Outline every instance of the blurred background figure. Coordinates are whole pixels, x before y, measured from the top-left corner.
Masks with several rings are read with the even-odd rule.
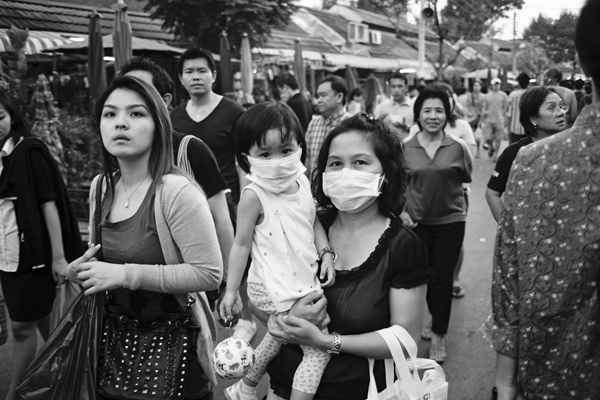
[[[300,92],[300,88],[296,78],[292,75],[287,73],[277,77],[277,86],[281,100],[287,103],[299,119],[303,131],[305,133],[312,118],[312,106],[307,99],[307,97]]]
[[[383,90],[381,84],[378,79],[371,75],[365,81],[363,96],[365,107],[365,112],[368,114],[374,114],[376,107],[382,102],[387,100]]]
[[[359,88],[355,88],[350,91],[348,98],[349,100],[347,108],[348,113],[352,116],[359,113],[364,112],[364,106],[363,91]]]
[[[508,121],[509,141],[510,144],[518,142],[525,137],[525,132],[520,120],[520,109],[519,104],[522,96],[529,85],[530,78],[528,74],[522,73],[517,77],[518,87],[511,92],[508,98],[509,104],[507,114]]]

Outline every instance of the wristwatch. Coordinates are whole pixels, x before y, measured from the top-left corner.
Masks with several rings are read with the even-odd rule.
[[[333,256],[333,261],[334,263],[337,259],[337,255],[333,248],[328,246],[324,248],[320,251],[319,258],[321,261],[323,257],[326,253],[331,253]]]
[[[338,355],[340,354],[341,344],[341,337],[340,333],[336,332],[335,332],[330,333],[334,336],[334,345],[332,349],[327,350],[327,353],[334,355]]]

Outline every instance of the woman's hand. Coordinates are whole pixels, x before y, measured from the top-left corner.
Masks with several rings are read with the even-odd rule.
[[[334,285],[336,272],[334,266],[333,255],[329,253],[326,253],[323,258],[320,268],[320,274],[319,278],[321,282],[321,287],[329,287]]]
[[[323,329],[330,323],[330,319],[327,313],[327,301],[321,289],[308,294],[294,303],[288,313],[289,315],[306,320],[310,323],[317,326],[319,329]]]
[[[80,264],[76,267],[77,277],[82,283],[86,295],[90,295],[96,293],[123,287],[125,280],[125,269],[124,265],[118,264],[113,264],[96,261],[88,261]]]
[[[93,257],[102,245],[96,244],[89,248],[83,255],[72,262],[68,266],[66,274],[66,279],[73,282],[81,285],[84,281],[78,280],[76,268],[82,263],[90,261],[98,261]]]
[[[269,332],[273,337],[281,339],[289,343],[294,343],[308,346],[316,348],[324,348],[322,343],[326,342],[325,336],[318,327],[304,319],[294,317],[293,315],[278,314],[275,318],[276,327],[269,321],[268,326]]]
[[[405,211],[403,211],[400,215],[401,221],[402,219],[403,224],[409,228],[414,228],[419,224],[413,220],[409,214]]]
[[[52,270],[55,281],[57,286],[64,284],[67,275],[68,269],[68,264],[64,256],[62,256],[52,260]]]

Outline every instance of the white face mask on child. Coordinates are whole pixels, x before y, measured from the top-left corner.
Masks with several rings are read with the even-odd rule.
[[[275,193],[281,193],[290,187],[306,170],[301,161],[302,149],[299,149],[298,151],[286,157],[275,160],[264,159],[247,156],[248,161],[250,165],[250,173],[246,177],[251,181],[257,184],[268,191]]]
[[[381,194],[380,189],[385,177],[374,173],[353,170],[348,168],[344,168],[340,171],[327,172],[323,173],[323,190],[325,195],[329,197],[336,208],[340,211],[351,212],[359,209],[364,206],[367,202],[372,201]]]

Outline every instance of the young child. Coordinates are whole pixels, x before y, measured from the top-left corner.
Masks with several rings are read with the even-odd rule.
[[[327,236],[316,215],[316,210],[303,164],[306,144],[298,119],[290,107],[283,103],[268,102],[253,106],[242,115],[235,128],[234,137],[237,161],[251,182],[244,190],[238,206],[237,231],[230,255],[226,293],[220,307],[221,316],[225,320],[232,316],[247,259],[251,252],[252,260],[248,280],[248,293],[250,301],[259,309],[271,315],[287,312],[296,301],[321,287],[317,273],[320,265],[320,275],[324,287],[332,285],[335,277],[333,262],[336,254],[328,245]],[[243,380],[225,389],[225,397],[230,400],[256,399],[256,386],[266,371],[266,367],[279,351],[281,343],[267,333],[255,351],[255,364]],[[319,385],[322,374],[331,356],[328,352],[308,347],[301,346],[305,357],[295,373],[291,400],[312,399]]]

